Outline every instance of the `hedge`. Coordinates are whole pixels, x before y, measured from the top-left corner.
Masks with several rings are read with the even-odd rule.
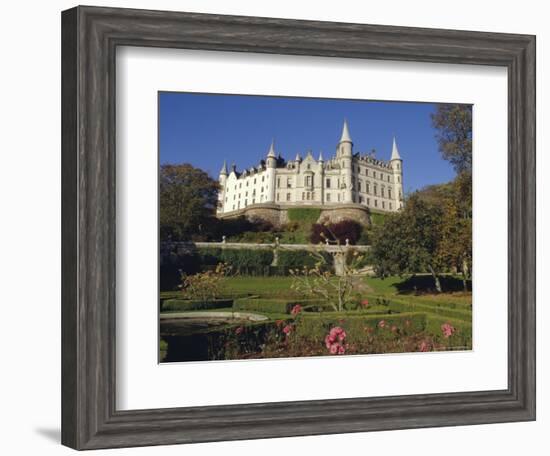
[[[233,300],[229,299],[221,299],[205,301],[203,300],[174,299],[167,299],[161,303],[161,312],[169,312],[184,311],[201,310],[225,308],[230,308],[233,304]]]
[[[234,301],[234,309],[239,310],[254,311],[270,313],[285,313],[289,314],[292,309],[295,305],[300,304],[306,313],[306,315],[309,308],[311,311],[328,310],[332,310],[332,308],[325,300],[303,299],[287,299],[271,298],[251,297],[249,298],[242,298]]]
[[[280,250],[278,253],[278,268],[287,273],[289,269],[301,269],[304,267],[313,268],[321,260],[316,255],[309,251],[305,250]],[[330,268],[333,266],[333,258],[331,254],[326,252],[320,252],[324,259],[323,265]]]
[[[441,326],[446,323],[451,324],[457,331],[454,336],[451,336],[453,346],[462,345],[466,349],[472,349],[472,326],[471,322],[453,318],[448,318],[440,315],[430,314],[427,318],[427,323],[426,330],[432,334],[437,336],[440,341],[444,342],[445,340],[442,336]]]
[[[400,301],[391,300],[389,303],[389,309],[393,312],[402,312],[419,311],[439,315],[450,318],[456,318],[467,321],[471,320],[472,316],[472,312],[467,310],[455,309],[440,306],[436,306],[424,304],[411,303],[407,303]]]
[[[399,314],[379,314],[375,315],[369,314],[360,314],[344,315],[334,312],[328,312],[317,315],[310,315],[305,314],[296,330],[298,336],[306,338],[313,338],[315,339],[324,338],[331,328],[337,326],[344,328],[350,340],[357,339],[364,339],[366,328],[371,328],[377,333],[387,330],[379,328],[379,324],[382,320],[390,327],[394,325],[402,328],[408,323],[407,330],[414,332],[421,332],[426,329],[427,321],[427,317],[425,313],[415,312],[411,312]]]

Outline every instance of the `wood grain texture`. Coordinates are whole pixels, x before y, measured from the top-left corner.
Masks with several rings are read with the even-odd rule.
[[[85,449],[260,438],[533,420],[535,416],[535,40],[533,36],[243,17],[88,7],[78,7],[62,13],[62,242],[62,442],[72,448]],[[509,94],[509,373],[507,390],[458,393],[183,408],[119,411],[115,409],[115,251],[116,218],[115,213],[115,49],[120,45],[355,58],[504,66],[508,68]]]

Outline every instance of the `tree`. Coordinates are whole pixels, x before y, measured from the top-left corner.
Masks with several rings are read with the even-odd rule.
[[[436,137],[438,141],[439,149],[444,159],[449,161],[454,168],[457,174],[464,172],[471,172],[472,164],[472,109],[471,105],[457,104],[438,104],[436,112],[431,115],[432,125],[437,131]]]
[[[214,223],[219,185],[216,181],[209,177],[207,173],[189,164],[174,165],[170,164],[161,165],[160,174],[160,231],[161,239],[188,240],[193,235],[206,233]]]
[[[441,241],[439,244],[437,254],[447,266],[461,272],[463,283],[464,291],[467,291],[467,281],[471,276],[472,252],[472,191],[471,174],[464,172],[458,176],[452,184],[452,193],[442,201],[443,213],[441,228]]]
[[[375,230],[372,247],[372,255],[377,275],[384,277],[394,274],[413,274],[419,272],[427,271],[433,276],[435,288],[438,292],[442,291],[440,277],[445,265],[440,254],[441,228],[443,213],[439,206],[425,202],[418,195],[413,194],[407,201],[402,211],[387,217],[386,221]]]

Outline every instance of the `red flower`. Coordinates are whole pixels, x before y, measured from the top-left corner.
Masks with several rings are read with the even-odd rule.
[[[283,329],[282,331],[288,336],[292,331],[293,329],[294,328],[290,325],[286,325]]]
[[[379,320],[378,327],[382,329],[385,328],[386,324],[385,320],[381,320],[380,322]]]
[[[419,350],[422,352],[426,352],[430,351],[430,347],[431,348],[429,343],[425,341],[421,341],[423,342],[420,344]]]
[[[451,325],[448,323],[443,323],[445,324],[441,325],[441,329],[444,337],[447,338],[448,338],[454,334],[455,330],[455,328]]]
[[[364,307],[368,307],[369,303],[368,299],[363,299],[365,300],[361,301],[361,305]]]
[[[297,305],[294,305],[291,311],[291,315],[296,316],[302,311],[302,306],[299,304],[295,304]]]

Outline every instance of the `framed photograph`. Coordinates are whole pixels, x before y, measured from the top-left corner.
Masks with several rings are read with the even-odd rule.
[[[535,36],[76,6],[62,13],[62,443],[76,450],[535,420]]]

